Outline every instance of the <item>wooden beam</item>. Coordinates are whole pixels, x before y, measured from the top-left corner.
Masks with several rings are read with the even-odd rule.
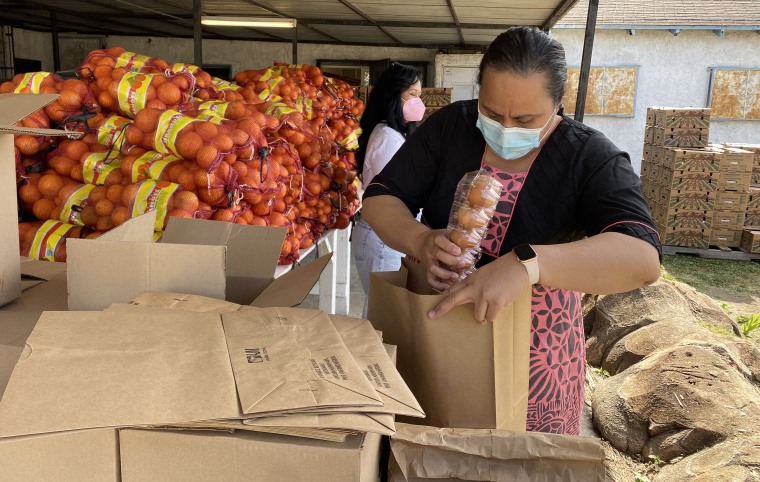
[[[373,26],[411,28],[457,28],[457,25],[463,29],[472,30],[498,30],[502,31],[519,24],[494,24],[472,23],[436,22],[414,21],[389,21],[383,20],[373,23],[366,20],[327,19],[326,19],[309,19],[309,23],[313,25],[321,25],[362,26]]]
[[[51,32],[52,40],[53,55],[54,65],[54,71],[57,72],[61,70],[60,63],[60,56],[59,43],[58,28],[57,15],[55,11],[51,10],[50,15]]]
[[[4,21],[9,25],[19,28],[23,28],[45,32],[50,32],[51,28],[50,23],[50,17],[46,10],[39,9],[24,12],[23,18],[15,18],[10,15],[6,16]],[[137,35],[140,29],[136,27],[130,28],[132,32],[120,30],[118,27],[107,29],[99,24],[85,20],[63,20],[58,16],[59,30],[62,28],[101,35],[115,34],[126,35]],[[30,25],[38,25],[40,28],[34,28]]]
[[[337,0],[341,3],[365,19],[370,22],[379,29],[386,35],[400,45],[405,45],[404,43],[394,36],[389,32],[381,25],[380,25],[373,19],[360,10],[348,1],[346,0]]]
[[[243,0],[247,3],[255,6],[269,12],[281,17],[288,18],[294,18],[298,24],[323,36],[331,39],[339,44],[344,44],[345,42],[327,33],[313,27],[311,25],[310,21],[307,21],[300,18],[290,16],[281,11],[272,8],[252,0]]]
[[[466,43],[463,34],[462,28],[460,23],[454,6],[452,0],[447,0],[448,7],[453,20],[455,24],[460,38],[461,44],[464,47]]]
[[[193,63],[199,67],[203,65],[202,54],[202,25],[201,21],[202,11],[202,0],[193,0],[193,16],[194,14],[193,28],[194,52]]]
[[[561,0],[561,2],[541,27],[542,30],[547,31],[551,29],[579,0]]]

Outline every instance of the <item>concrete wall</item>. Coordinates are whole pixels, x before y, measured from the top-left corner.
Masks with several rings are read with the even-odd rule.
[[[61,63],[61,70],[73,69],[84,60],[85,55],[91,50],[100,47],[103,41],[107,47],[120,46],[130,51],[150,56],[159,57],[171,62],[193,62],[193,39],[184,39],[153,37],[109,36],[99,40],[95,38],[76,38],[63,36],[60,41]],[[241,70],[262,68],[276,61],[291,62],[292,48],[291,43],[229,41],[208,39],[203,41],[203,61],[207,64],[231,64],[233,74]],[[428,75],[434,76],[435,49],[378,47],[341,45],[327,45],[300,43],[298,47],[298,62],[315,65],[318,59],[349,60],[378,60],[388,58],[399,61],[430,61]],[[44,70],[53,70],[52,40],[50,34],[18,29],[13,29],[17,57],[42,60]]]
[[[694,31],[684,30],[676,37],[667,31],[653,30],[639,30],[632,36],[624,30],[600,30],[596,32],[592,61],[592,66],[635,65],[639,66],[636,94],[635,118],[619,118],[603,116],[586,116],[583,122],[603,132],[620,147],[630,153],[635,169],[640,169],[647,106],[704,107],[707,101],[710,75],[709,67],[727,66],[738,67],[760,67],[760,38],[757,33],[748,31],[727,31],[723,39],[709,31]],[[713,142],[735,142],[760,143],[760,121],[746,121],[712,120],[709,139]],[[581,64],[584,32],[578,29],[554,29],[551,34],[566,48],[568,64],[577,66]]]

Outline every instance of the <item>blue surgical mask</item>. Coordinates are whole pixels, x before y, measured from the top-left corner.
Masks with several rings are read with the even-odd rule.
[[[503,126],[498,122],[483,115],[479,108],[476,125],[482,133],[489,147],[500,157],[506,160],[513,160],[521,158],[527,154],[533,149],[539,146],[541,139],[541,132],[551,121],[555,115],[550,116],[545,125],[541,128],[527,128],[513,127],[507,128]]]

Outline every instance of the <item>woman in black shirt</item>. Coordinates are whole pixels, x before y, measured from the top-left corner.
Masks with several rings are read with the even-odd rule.
[[[562,115],[560,105],[566,80],[566,66],[563,46],[537,29],[514,27],[501,34],[489,47],[480,66],[480,100],[457,102],[440,110],[419,127],[365,191],[363,216],[382,240],[390,246],[426,264],[430,286],[445,291],[459,276],[443,266],[457,266],[460,249],[444,234],[457,183],[466,172],[483,168],[492,172],[505,188],[481,249],[485,252],[475,272],[451,287],[443,302],[428,315],[434,319],[459,304],[474,303],[474,319],[486,323],[531,284],[533,291],[533,315],[530,367],[528,430],[578,434],[581,408],[585,361],[580,292],[606,294],[631,290],[654,282],[659,276],[660,242],[628,155],[611,143],[603,134]],[[414,219],[422,208],[422,224]]]

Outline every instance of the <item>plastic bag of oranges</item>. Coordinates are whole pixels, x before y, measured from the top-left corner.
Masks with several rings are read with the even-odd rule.
[[[461,249],[460,259],[466,262],[464,267],[449,267],[454,271],[458,272],[461,280],[472,272],[481,254],[480,245],[486,233],[497,204],[501,196],[502,184],[487,171],[481,170],[467,173],[459,182],[450,214],[447,230],[449,239]]]
[[[66,262],[66,239],[71,238],[86,238],[95,237],[100,234],[89,229],[55,220],[19,223],[20,255],[34,259],[61,262]]]

